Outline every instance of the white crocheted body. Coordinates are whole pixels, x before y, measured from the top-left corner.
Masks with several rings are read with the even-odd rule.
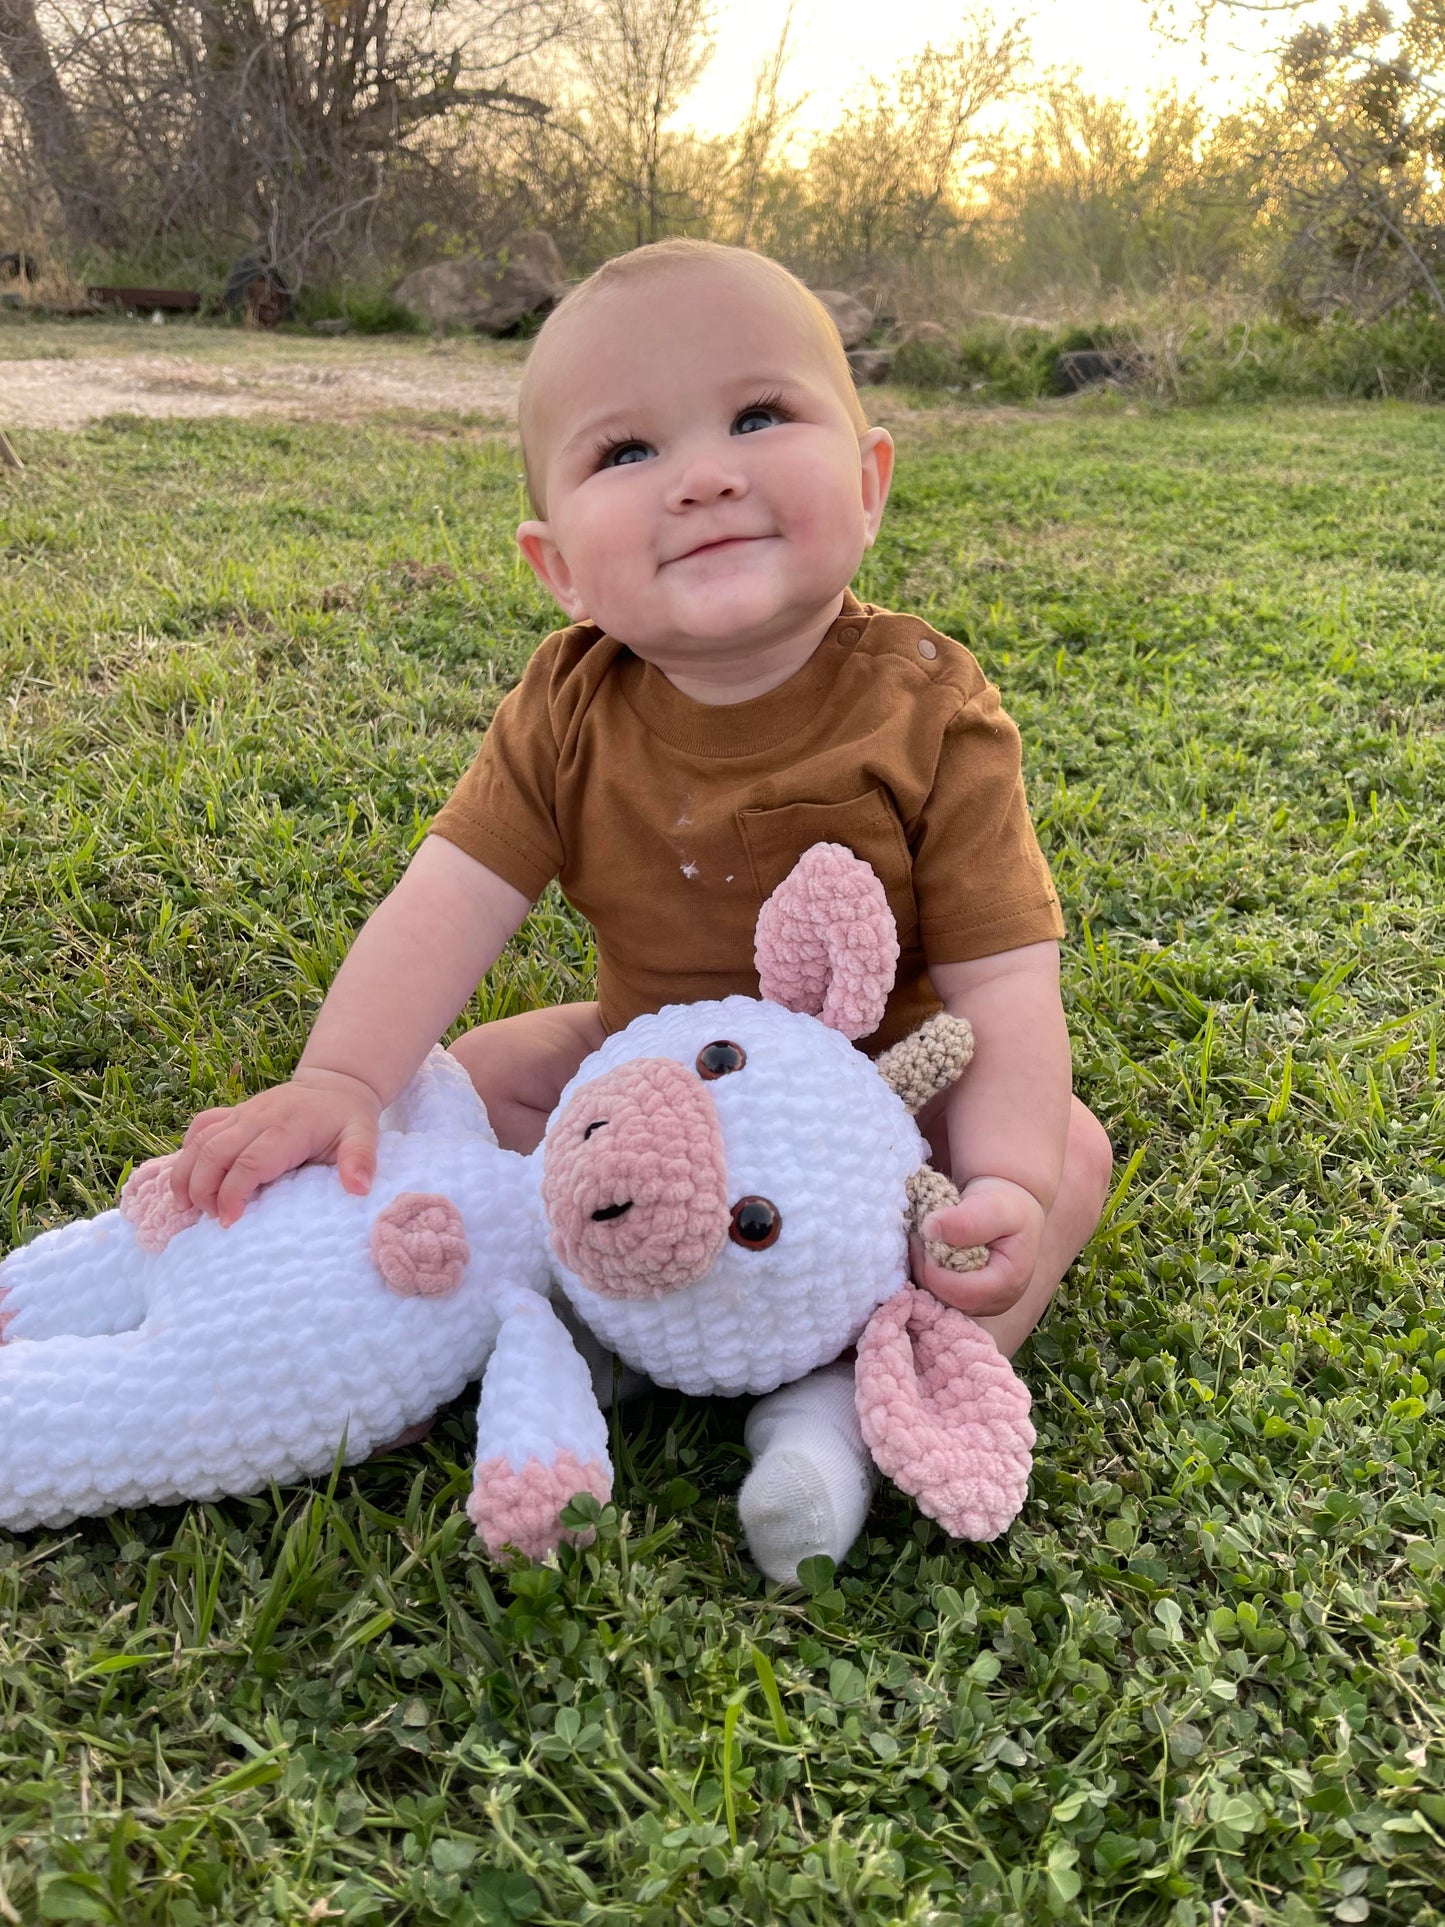
[[[727,1242],[706,1277],[666,1296],[640,1302],[601,1297],[554,1257],[554,1271],[579,1318],[614,1352],[655,1381],[694,1394],[764,1393],[829,1362],[855,1340],[871,1313],[907,1279],[906,1182],[928,1155],[912,1118],[866,1057],[834,1031],[773,1004],[734,995],[721,1001],[672,1007],[634,1020],[584,1063],[562,1094],[555,1117],[580,1085],[635,1058],[667,1058],[692,1069],[702,1046],[719,1039],[735,1042],[747,1053],[744,1069],[706,1085],[721,1121],[730,1197],[766,1196],[783,1214],[778,1242],[760,1252]]]
[[[135,1504],[236,1494],[329,1471],[344,1440],[346,1460],[356,1460],[429,1416],[479,1374],[495,1341],[501,1311],[523,1294],[546,1292],[547,1270],[533,1179],[523,1159],[497,1149],[479,1106],[462,1119],[420,1081],[409,1114],[402,1107],[386,1119],[435,1127],[381,1133],[375,1183],[365,1199],[347,1194],[329,1167],[305,1168],[267,1188],[228,1231],[208,1219],[176,1233],[161,1252],[144,1253],[118,1211],[44,1235],[0,1265],[8,1330],[0,1354],[0,1524],[16,1529]],[[393,1199],[407,1191],[443,1195],[460,1213],[471,1254],[457,1287],[443,1296],[402,1295],[384,1283],[371,1254],[371,1227]]]

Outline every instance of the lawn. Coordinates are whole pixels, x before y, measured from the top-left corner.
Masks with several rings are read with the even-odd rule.
[[[140,1923],[879,1922],[1445,1922],[1445,1587],[1441,829],[1445,810],[1445,423],[1404,403],[1163,414],[1088,405],[908,419],[894,510],[860,585],[868,598],[917,609],[973,646],[1023,727],[1032,800],[1072,926],[1065,977],[1080,1091],[1112,1129],[1119,1165],[1112,1211],[1020,1365],[1035,1392],[1039,1464],[1025,1515],[1001,1544],[959,1548],[886,1494],[850,1561],[800,1594],[766,1588],[738,1547],[741,1405],[659,1397],[628,1408],[617,1442],[620,1493],[591,1552],[511,1573],[487,1564],[464,1517],[472,1422],[464,1399],[424,1445],[342,1474],[332,1488],[144,1512],[0,1542],[0,1920]],[[0,1250],[109,1201],[131,1164],[170,1145],[193,1111],[284,1076],[351,933],[393,880],[549,618],[508,544],[521,499],[516,451],[462,430],[120,421],[74,436],[26,436],[27,472],[0,485]],[[586,992],[590,947],[561,905],[545,899],[478,997],[471,1018]]]

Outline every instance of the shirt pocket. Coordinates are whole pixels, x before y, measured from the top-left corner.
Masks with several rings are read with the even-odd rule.
[[[743,808],[736,815],[759,900],[766,899],[791,871],[801,855],[819,841],[842,844],[872,868],[882,884],[896,923],[901,950],[917,949],[920,942],[918,910],[912,883],[912,860],[901,822],[885,790],[875,787],[854,798],[835,803],[796,803],[770,808]]]

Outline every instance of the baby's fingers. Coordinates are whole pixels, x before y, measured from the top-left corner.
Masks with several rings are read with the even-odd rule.
[[[247,1202],[259,1188],[283,1175],[305,1160],[307,1147],[293,1130],[273,1126],[263,1131],[240,1150],[231,1162],[215,1193],[215,1213],[221,1228],[227,1228],[239,1219]]]
[[[937,1265],[926,1257],[921,1239],[910,1238],[910,1270],[914,1283],[970,1317],[991,1317],[1007,1310],[1021,1298],[1030,1277],[1020,1262],[1020,1254],[1010,1248],[1016,1241],[1006,1238],[990,1248],[987,1262],[980,1268],[966,1272],[956,1272]]]
[[[190,1187],[192,1173],[207,1135],[233,1114],[228,1107],[222,1107],[198,1114],[188,1126],[180,1149],[173,1158],[168,1175],[172,1193],[178,1205],[184,1208],[200,1200],[193,1197]]]
[[[335,1159],[338,1175],[343,1188],[354,1195],[368,1194],[375,1173],[377,1150],[377,1131],[375,1125],[358,1123],[345,1128],[339,1140]]]

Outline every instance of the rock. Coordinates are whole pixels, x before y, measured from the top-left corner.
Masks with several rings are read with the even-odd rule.
[[[1087,387],[1103,384],[1129,385],[1148,372],[1146,358],[1135,348],[1066,351],[1059,354],[1055,365],[1054,384],[1056,392],[1067,395],[1079,393]]]
[[[876,284],[866,283],[854,288],[851,292],[854,298],[865,306],[871,312],[875,327],[894,327],[897,317],[894,311],[892,296],[885,288]]]
[[[930,320],[925,320],[906,325],[900,332],[900,343],[948,344],[951,339],[948,330],[938,323]]]
[[[340,316],[317,319],[312,322],[312,331],[322,336],[339,337],[347,334],[352,331],[353,323],[350,317]]]
[[[493,335],[503,334],[527,316],[551,310],[569,288],[564,266],[552,238],[539,230],[514,234],[493,256],[439,262],[408,274],[394,290],[394,298],[435,328],[462,326]]]
[[[892,367],[895,352],[891,347],[876,348],[854,348],[847,353],[847,360],[857,386],[886,382]]]
[[[814,295],[828,311],[836,326],[846,349],[852,349],[862,342],[876,324],[872,309],[852,295],[840,290],[815,290]]]
[[[1047,321],[1026,315],[975,308],[967,311],[970,319],[998,323],[1012,331],[1018,329],[1048,330],[1051,324]]]

